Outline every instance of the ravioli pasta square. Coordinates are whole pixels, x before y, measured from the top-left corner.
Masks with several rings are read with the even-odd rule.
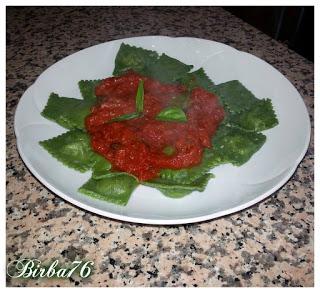
[[[57,123],[63,127],[70,129],[78,128],[79,129],[84,129],[84,120],[86,116],[90,113],[90,109],[93,104],[92,102],[71,98],[61,97],[53,92],[50,96],[46,106],[41,114],[44,117]]]
[[[51,139],[46,140],[39,142],[41,146],[45,148],[50,154],[66,166],[82,172],[89,171],[95,162],[98,155],[93,152],[90,146],[89,136],[84,131],[75,129],[67,132]]]
[[[106,177],[101,179],[94,179],[92,178],[82,186],[79,189],[79,191],[91,197],[107,201],[121,205],[126,205],[133,191],[137,187],[138,183],[137,180],[133,177],[126,174],[116,174],[113,176]]]
[[[78,84],[80,91],[84,100],[89,101],[96,102],[97,98],[95,94],[95,87],[103,80],[80,80]]]

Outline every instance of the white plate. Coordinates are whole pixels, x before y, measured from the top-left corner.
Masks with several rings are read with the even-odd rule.
[[[254,56],[237,50],[223,44],[207,40],[192,38],[174,38],[159,36],[150,36],[117,40],[97,45],[80,51],[65,58],[51,66],[40,75],[36,81],[23,95],[18,105],[15,116],[15,130],[19,152],[23,160],[32,173],[49,189],[66,200],[82,208],[101,215],[125,221],[153,224],[178,224],[196,222],[211,219],[235,212],[248,207],[262,200],[277,190],[291,177],[307,150],[310,138],[310,120],[303,100],[291,83],[278,71],[269,64]],[[90,172],[82,174],[64,166],[39,146],[38,142],[52,137],[67,131],[56,124],[47,120],[40,115],[51,91],[67,97],[81,97],[77,84],[79,80],[104,78],[112,74],[115,56],[122,42],[165,53],[197,68],[203,67],[209,76],[216,84],[234,79],[239,80],[259,98],[271,98],[280,125],[264,132],[267,137],[266,143],[247,163],[240,167],[235,167],[230,164],[220,166],[212,170],[217,177],[210,181],[204,192],[194,192],[190,195],[180,199],[172,199],[164,196],[154,188],[139,186],[133,193],[127,206],[123,207],[88,197],[76,191],[90,177]]]

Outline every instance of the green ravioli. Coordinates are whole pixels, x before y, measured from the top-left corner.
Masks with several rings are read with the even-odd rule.
[[[238,128],[232,127],[225,125],[221,125],[215,136],[213,138],[213,147],[216,152],[221,156],[222,161],[231,163],[234,165],[239,166],[243,164],[249,160],[253,154],[259,150],[265,142],[266,136],[261,133],[252,132],[248,132]]]
[[[92,178],[95,179],[100,179],[108,176],[109,174],[109,170],[110,170],[112,166],[110,162],[103,157],[97,154],[94,165],[92,167]]]
[[[92,101],[94,103],[96,102],[97,98],[95,94],[95,87],[103,80],[80,80],[78,84],[80,91],[84,100],[88,101]]]
[[[237,80],[233,80],[217,85],[213,88],[213,92],[217,94],[222,102],[228,109],[232,114],[233,112],[238,113],[249,109],[258,99],[245,87]]]
[[[265,99],[261,100],[258,100],[247,110],[237,114],[230,116],[229,123],[236,126],[248,131],[262,131],[273,127],[278,124],[278,120],[276,116],[270,99]]]
[[[208,91],[212,91],[214,87],[214,83],[213,82],[207,75],[204,69],[203,68],[199,68],[198,70],[188,73],[178,80],[180,84],[181,83],[187,86],[187,87],[190,92],[193,88],[197,87],[201,87],[206,90]]]
[[[116,57],[115,62],[115,68],[113,72],[114,75],[121,75],[129,70],[133,70],[136,72],[146,76],[151,77],[165,83],[172,83],[176,81],[183,76],[194,67],[191,65],[187,65],[176,59],[170,57],[165,54],[159,56],[157,52],[140,48],[122,43]]]
[[[64,127],[68,129],[78,128],[79,129],[84,129],[84,120],[86,116],[90,113],[90,109],[93,105],[92,101],[87,101],[71,98],[61,97],[55,93],[51,93],[49,98],[47,104],[41,114],[44,117],[55,122]]]
[[[170,57],[165,54],[162,54],[156,61],[148,66],[147,71],[147,75],[164,83],[172,83],[176,81],[180,78],[188,73],[193,67],[192,65],[187,65],[176,59]]]
[[[110,173],[109,172],[110,176],[100,179],[94,179],[92,178],[82,186],[79,188],[79,192],[95,198],[108,201],[117,204],[122,205],[126,205],[134,189],[137,187],[138,183],[134,177],[124,173]]]
[[[143,75],[147,75],[149,66],[158,60],[158,56],[157,52],[140,48],[126,44],[122,43],[116,56],[115,61],[115,69],[114,67],[113,75],[117,76],[123,74],[129,70],[133,70]]]
[[[188,190],[176,188],[175,189],[165,188],[158,188],[160,187],[156,188],[164,195],[168,197],[175,198],[181,198],[193,192],[195,190]]]
[[[212,91],[213,87],[214,89],[214,84],[213,82],[207,75],[203,68],[201,68],[196,71],[192,72],[191,75],[195,78],[197,86],[199,86],[208,91]]]
[[[166,195],[172,197],[181,197],[186,195],[192,192],[193,191],[203,191],[205,188],[209,180],[214,177],[213,174],[208,173],[203,175],[197,179],[189,183],[178,183],[174,181],[171,181],[167,179],[159,178],[154,179],[150,181],[142,182],[142,184],[147,186],[154,187],[158,189]]]
[[[58,160],[65,165],[78,171],[83,172],[90,170],[93,165],[97,159],[98,155],[92,151],[90,144],[90,140],[88,134],[80,130],[71,130],[67,132],[54,138],[39,142],[41,146],[45,148],[50,154]]]

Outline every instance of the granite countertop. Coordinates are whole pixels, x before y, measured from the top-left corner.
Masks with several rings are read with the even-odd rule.
[[[128,37],[146,35],[191,36],[218,41],[255,55],[270,63],[292,82],[304,99],[308,109],[313,128],[313,64],[278,42],[222,9],[215,7],[195,7],[183,8],[151,7],[139,8],[129,7],[80,8],[74,7],[16,8],[8,7],[7,12],[7,213],[7,262],[23,258],[37,258],[43,261],[57,259],[64,265],[77,258],[95,261],[95,272],[87,279],[72,277],[68,279],[7,279],[7,286],[313,286],[313,202],[313,171],[314,167],[313,136],[306,155],[291,179],[279,190],[267,199],[244,211],[207,222],[176,226],[153,226],[125,223],[102,217],[78,208],[61,199],[38,182],[25,166],[17,152],[13,124],[15,110],[22,94],[46,68],[62,58],[81,49],[110,40]]]

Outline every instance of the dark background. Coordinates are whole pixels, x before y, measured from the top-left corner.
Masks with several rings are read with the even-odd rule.
[[[254,7],[245,7],[247,6],[239,7],[230,6],[223,8],[277,40],[287,44],[290,49],[292,49],[306,58],[311,61],[314,61],[314,6],[309,6],[305,7],[297,6],[284,7],[280,6]]]

